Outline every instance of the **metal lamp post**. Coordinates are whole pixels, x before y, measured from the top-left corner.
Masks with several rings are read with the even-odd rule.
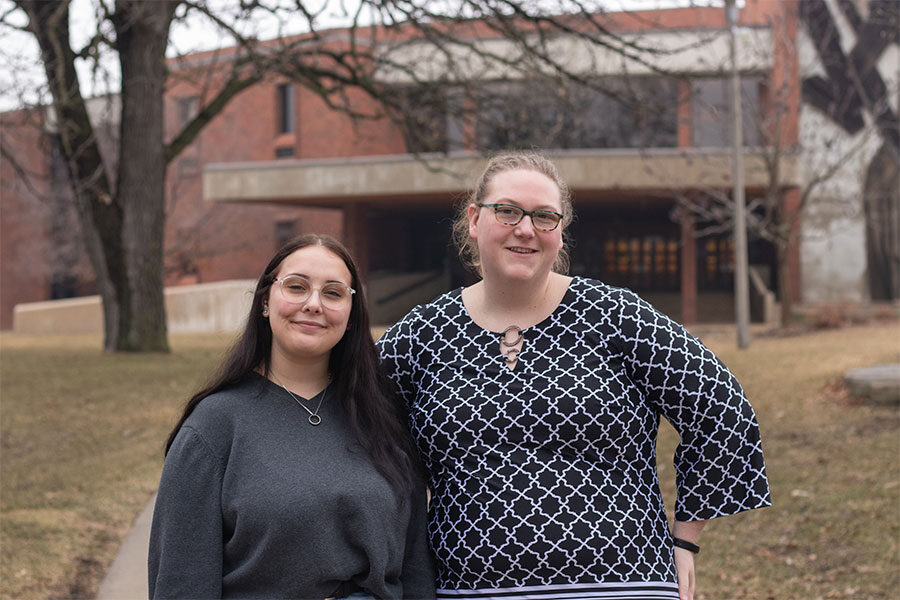
[[[732,162],[733,178],[735,269],[734,273],[735,311],[737,326],[738,348],[746,348],[750,345],[749,322],[749,295],[748,262],[745,207],[741,101],[740,79],[737,66],[736,34],[738,11],[735,0],[725,0],[727,20],[729,25],[732,117],[733,143],[733,151]]]

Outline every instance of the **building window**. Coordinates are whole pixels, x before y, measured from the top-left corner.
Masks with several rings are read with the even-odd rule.
[[[196,157],[188,156],[183,156],[177,160],[177,171],[179,176],[188,176],[196,174],[198,171],[199,163]]]
[[[732,145],[731,98],[731,84],[729,78],[705,78],[692,81],[692,138],[694,147],[726,147]],[[762,123],[760,96],[762,81],[760,77],[742,77],[741,83],[742,133],[744,146],[760,146]]]
[[[292,84],[286,83],[277,86],[277,98],[279,126],[278,133],[290,133],[294,131],[295,124],[294,117],[294,89]]]
[[[476,125],[477,147],[489,150],[498,150],[508,148],[561,148],[570,146],[567,123],[569,116],[565,102],[555,96],[538,81],[510,81],[506,82],[493,82],[482,87]]]
[[[53,273],[51,280],[51,299],[61,299],[74,297],[78,296],[78,278],[76,275],[64,273]]]
[[[282,147],[276,148],[275,153],[276,158],[286,158],[293,157],[295,154],[294,147],[290,146]]]
[[[423,86],[400,86],[394,89],[392,97],[388,98],[389,104],[397,113],[408,153],[443,153],[463,149],[462,126],[462,94],[452,88],[438,85],[425,85]]]
[[[298,228],[298,224],[297,220],[283,220],[275,222],[275,231],[276,249],[280,248],[297,235]]]
[[[680,251],[678,242],[675,238],[658,235],[647,235],[643,236],[616,236],[605,239],[603,253],[604,261],[603,278],[605,282],[615,285],[622,285],[639,291],[674,291],[680,288]]]
[[[177,99],[179,123],[182,127],[191,121],[197,116],[199,109],[199,96],[191,96]]]
[[[729,233],[706,238],[697,241],[698,257],[698,288],[702,291],[711,291],[715,290],[726,291],[733,289],[734,281],[734,239]]]
[[[622,148],[675,147],[677,143],[677,97],[675,80],[664,77],[647,76],[643,77],[605,77],[596,81],[594,86],[548,80],[494,82],[483,86],[476,132],[479,148],[494,150],[512,147],[565,148]]]

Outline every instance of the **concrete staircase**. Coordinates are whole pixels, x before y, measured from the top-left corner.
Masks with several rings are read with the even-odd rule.
[[[450,272],[445,270],[433,270],[431,271],[407,272],[402,273],[378,272],[370,274],[367,292],[369,300],[371,323],[376,326],[392,324],[404,316],[410,309],[419,304],[428,302],[450,289]]]

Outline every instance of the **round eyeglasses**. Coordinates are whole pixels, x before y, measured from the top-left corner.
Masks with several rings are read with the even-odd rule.
[[[329,282],[320,287],[313,286],[308,278],[297,275],[288,275],[274,279],[280,284],[281,293],[284,299],[292,303],[305,303],[311,298],[313,291],[318,290],[319,301],[326,309],[341,309],[350,305],[355,290],[341,283]]]
[[[513,226],[517,225],[526,215],[530,217],[534,227],[540,231],[547,232],[555,230],[558,226],[562,219],[563,215],[553,211],[547,210],[541,210],[527,211],[515,205],[503,204],[486,204],[482,203],[477,206],[493,208],[494,215],[498,222],[506,225]]]

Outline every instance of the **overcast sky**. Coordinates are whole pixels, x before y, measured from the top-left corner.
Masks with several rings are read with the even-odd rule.
[[[31,34],[4,27],[0,31],[0,112],[20,107],[23,99],[31,104],[39,101],[35,90],[44,79],[42,68],[37,59],[39,55],[37,44]],[[169,56],[204,50],[209,50],[230,45],[229,38],[219,33],[213,25],[195,17],[189,23],[175,22],[170,31]],[[115,60],[107,60],[104,64],[109,73],[92,73],[92,68],[88,61],[80,60],[76,62],[83,93],[87,96],[97,95],[117,90],[117,65]],[[72,0],[71,15],[71,36],[74,49],[83,46],[96,31],[93,0]],[[679,6],[722,6],[725,0],[601,0],[607,11],[668,8]],[[319,24],[324,27],[341,25],[348,9],[357,3],[353,0],[308,0],[307,6],[324,8]],[[302,33],[305,25],[304,19],[288,19],[286,27],[280,31],[277,19],[258,20],[251,24],[260,39],[269,39],[284,34]],[[9,18],[21,27],[27,23],[22,11],[13,11]],[[13,7],[12,0],[0,0],[0,15],[6,15]],[[210,4],[220,4],[225,11],[236,3],[232,0],[209,0]]]

